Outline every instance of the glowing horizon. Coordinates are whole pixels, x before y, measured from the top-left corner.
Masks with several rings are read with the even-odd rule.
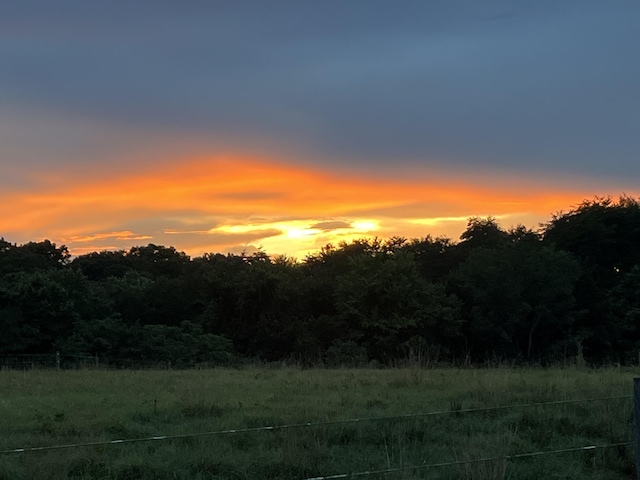
[[[412,179],[367,177],[293,165],[266,157],[231,155],[193,157],[172,163],[159,163],[152,168],[128,172],[121,170],[78,177],[62,170],[50,176],[40,175],[32,181],[32,186],[21,191],[0,193],[0,199],[11,206],[0,219],[0,236],[15,243],[47,239],[67,246],[73,255],[105,250],[117,250],[150,243],[171,246],[192,256],[208,253],[237,253],[262,248],[269,254],[284,254],[298,258],[318,250],[325,244],[376,236],[384,239],[394,236],[420,238],[429,235],[458,239],[470,217],[491,215],[501,221],[504,228],[521,223],[530,228],[549,220],[552,213],[572,206],[594,195],[586,190],[565,190],[558,187],[538,188],[512,178],[502,183],[510,188],[489,185],[480,188],[465,178],[434,179],[420,178]]]

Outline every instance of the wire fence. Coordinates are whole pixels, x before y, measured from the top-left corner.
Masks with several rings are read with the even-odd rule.
[[[431,417],[455,414],[469,414],[523,408],[543,407],[625,399],[631,399],[634,395],[618,395],[604,397],[560,400],[539,402],[460,409],[454,409],[412,413],[399,415],[367,417],[317,422],[309,422],[218,430],[212,431],[165,435],[161,434],[148,437],[119,439],[69,444],[51,445],[13,448],[0,451],[0,455],[47,451],[78,448],[121,445],[145,442],[156,442],[201,437],[247,433],[331,426],[390,420],[399,420],[422,417]],[[620,446],[630,446],[632,442],[619,442],[607,444],[582,446],[554,450],[529,452],[496,457],[449,462],[424,464],[377,470],[370,470],[358,472],[341,473],[307,478],[303,480],[326,480],[387,474],[405,471],[461,465],[482,462],[503,461],[536,456],[566,453],[584,450],[602,449]]]
[[[547,455],[551,455],[574,452],[625,446],[630,446],[634,442],[620,442],[601,445],[592,445],[560,449],[543,451],[528,452],[524,453],[500,456],[449,462],[416,465],[393,468],[344,473],[314,477],[310,477],[301,480],[333,480],[345,478],[352,478],[365,476],[378,475],[411,471],[433,468],[438,468],[465,465],[476,463],[502,461],[532,457]]]
[[[98,357],[83,355],[62,355],[54,353],[52,354],[6,354],[0,355],[0,369],[23,370],[50,369],[60,368],[69,369],[93,368],[98,365]]]
[[[4,455],[81,448],[122,445],[146,442],[160,442],[192,438],[241,434],[296,429],[312,428],[393,420],[404,420],[412,418],[467,414],[576,404],[583,403],[633,399],[635,395],[615,395],[605,397],[570,399],[468,408],[452,405],[449,409],[393,415],[378,416],[272,425],[175,434],[161,434],[145,437],[116,439],[53,445],[27,446],[0,450],[0,455]],[[403,472],[440,468],[491,462],[505,461],[548,455],[558,455],[574,452],[632,446],[634,442],[619,442],[574,446],[551,450],[530,451],[499,456],[434,463],[423,462],[419,464],[351,472],[346,472],[310,477],[300,480],[332,480],[392,474]],[[52,368],[63,369],[86,368],[144,368],[141,362],[126,364],[110,364],[97,356],[63,355],[58,353],[41,355],[0,355],[0,369],[23,369]],[[149,362],[149,368],[171,368],[171,364],[167,362]]]
[[[62,354],[58,352],[50,354],[0,354],[0,369],[11,370],[37,370],[60,369],[66,370],[91,369],[135,369],[166,370],[174,367],[171,361],[136,359],[111,359],[104,357],[84,355]],[[211,365],[194,364],[190,368],[205,368]]]

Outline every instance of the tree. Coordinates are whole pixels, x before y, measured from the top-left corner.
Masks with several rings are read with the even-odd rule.
[[[79,256],[72,260],[70,264],[73,269],[79,269],[90,281],[100,281],[105,280],[110,277],[123,277],[126,273],[132,269],[132,263],[123,249],[118,251],[110,251],[94,252]]]
[[[0,275],[8,273],[23,272],[32,272],[37,270],[60,269],[67,265],[70,259],[70,255],[66,246],[57,247],[56,244],[46,240],[39,242],[29,242],[19,246],[11,244],[3,239],[0,242]]]
[[[6,352],[35,353],[44,353],[53,351],[58,343],[72,334],[75,324],[79,319],[100,316],[105,313],[101,299],[94,296],[91,286],[83,275],[70,270],[48,270],[26,273],[22,272],[3,276],[0,285],[0,329],[3,333],[3,337],[0,341],[0,348]]]
[[[555,215],[545,228],[544,235],[544,242],[557,248],[571,253],[579,260],[582,272],[576,287],[577,308],[579,312],[576,328],[582,338],[585,356],[594,361],[602,361],[619,356],[619,348],[623,340],[620,328],[616,327],[618,319],[614,313],[614,307],[620,303],[615,297],[620,283],[635,266],[640,264],[640,205],[637,200],[623,196],[617,202],[608,197],[585,201],[571,211]]]
[[[480,247],[487,248],[497,247],[505,243],[508,239],[509,235],[499,227],[497,220],[493,217],[481,218],[477,217],[473,217],[468,220],[467,229],[462,233],[460,238],[462,241],[460,245],[462,248],[471,249]]]
[[[554,215],[551,221],[545,226],[544,237],[545,242],[554,245],[559,249],[571,252],[583,263],[594,268],[604,286],[615,284],[619,273],[627,272],[640,262],[640,249],[637,248],[640,243],[640,205],[636,199],[623,196],[616,203],[609,197],[584,202],[570,212]]]
[[[419,272],[426,280],[434,282],[440,282],[452,271],[457,267],[464,258],[461,251],[452,239],[445,237],[440,237],[434,238],[429,236],[419,239],[413,239],[401,247],[401,251],[409,252],[413,257]]]
[[[175,277],[179,276],[184,273],[184,270],[189,263],[190,259],[184,252],[179,252],[173,247],[167,247],[150,244],[146,246],[132,247],[126,254],[132,268],[140,273],[149,273],[153,279],[160,276]]]
[[[403,353],[403,349],[413,337],[420,337],[426,346],[446,346],[459,332],[456,312],[457,306],[455,299],[447,296],[441,286],[428,282],[421,277],[412,256],[404,251],[385,254],[361,254],[350,259],[348,271],[335,278],[334,300],[336,315],[343,326],[342,340],[353,340],[366,347],[371,358],[386,361],[397,358]]]
[[[452,287],[462,301],[465,323],[463,328],[466,338],[467,347],[473,358],[480,360],[496,355],[503,358],[533,360],[550,359],[563,353],[573,342],[574,301],[573,289],[580,272],[577,262],[568,254],[537,243],[524,242],[504,245],[498,248],[477,248],[451,277]]]
[[[607,327],[609,331],[607,337],[610,342],[609,358],[618,362],[630,364],[635,364],[640,356],[640,265],[636,265],[629,271],[623,274],[615,287],[609,291],[609,303],[611,307],[611,314],[612,320]]]

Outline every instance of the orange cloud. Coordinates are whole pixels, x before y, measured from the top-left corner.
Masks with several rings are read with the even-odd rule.
[[[527,220],[546,221],[552,212],[568,208],[594,193],[553,188],[544,189],[519,182],[481,187],[463,178],[443,180],[364,177],[290,165],[268,158],[222,155],[212,157],[196,157],[129,170],[122,169],[79,177],[69,172],[56,172],[55,176],[39,175],[28,190],[0,193],[0,200],[7,206],[0,220],[0,233],[9,240],[19,242],[45,238],[68,245],[73,254],[85,253],[89,241],[96,249],[127,248],[140,241],[171,245],[192,254],[236,250],[245,244],[261,245],[270,253],[302,255],[327,243],[373,235],[387,237],[392,235],[421,236],[431,233],[458,237],[470,216],[493,215],[503,219],[506,226]]]
[[[113,239],[130,241],[139,240],[145,240],[153,238],[147,235],[137,235],[132,232],[128,231],[122,231],[120,232],[100,233],[89,235],[73,235],[69,237],[69,241],[75,243],[80,243],[93,242],[97,240]]]

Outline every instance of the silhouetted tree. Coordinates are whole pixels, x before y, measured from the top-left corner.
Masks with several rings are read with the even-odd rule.
[[[624,196],[616,202],[609,197],[585,201],[571,211],[554,215],[551,221],[546,225],[544,236],[545,243],[555,245],[557,249],[572,253],[581,262],[582,272],[576,287],[576,295],[578,315],[576,329],[583,343],[585,355],[594,360],[603,361],[620,355],[620,345],[624,344],[624,329],[616,328],[617,320],[613,308],[621,303],[615,297],[619,284],[627,273],[640,263],[640,205],[637,200]]]
[[[573,288],[580,271],[578,264],[570,255],[536,243],[525,242],[493,248],[476,248],[452,277],[452,286],[464,304],[464,330],[468,350],[475,359],[482,359],[492,355],[504,358],[534,360],[559,357],[573,346],[574,308]]]
[[[39,242],[31,242],[21,245],[13,245],[3,239],[0,243],[0,275],[15,272],[32,272],[36,270],[59,269],[65,266],[69,262],[70,256],[68,249],[63,245],[57,248],[56,244],[46,240]]]

